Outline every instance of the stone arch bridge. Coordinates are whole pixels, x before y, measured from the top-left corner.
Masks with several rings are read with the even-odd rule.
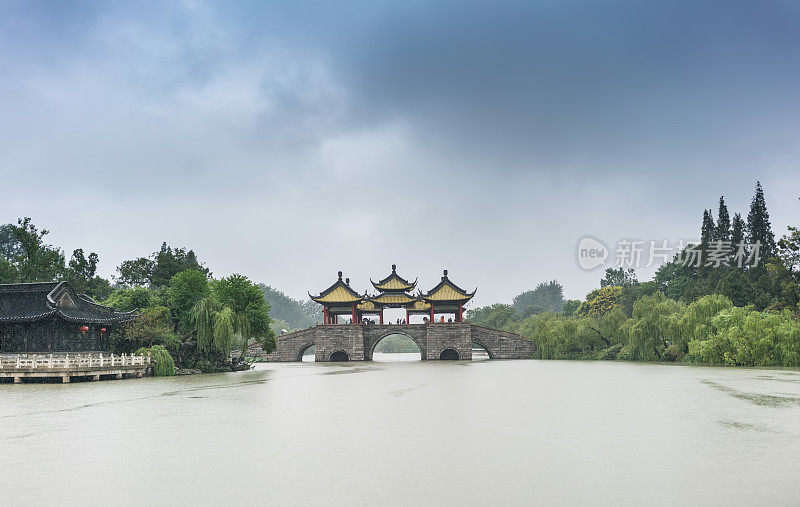
[[[348,360],[353,361],[372,360],[375,345],[388,335],[401,334],[412,339],[419,348],[422,360],[454,359],[471,360],[473,343],[485,349],[492,359],[510,359],[531,358],[533,351],[532,342],[520,335],[474,325],[467,322],[387,325],[341,324],[323,324],[303,330],[277,336],[277,348],[275,352],[266,355],[257,344],[249,348],[249,356],[262,357],[269,361],[301,361],[305,351],[315,345],[315,360],[319,362]]]

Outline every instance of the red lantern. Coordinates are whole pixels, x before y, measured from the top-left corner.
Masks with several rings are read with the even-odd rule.
[[[99,331],[104,332],[108,331],[106,329],[106,328],[100,328],[102,329]]]
[[[89,328],[89,327],[85,325],[84,325],[79,328],[79,329],[82,333],[83,334],[90,329]]]

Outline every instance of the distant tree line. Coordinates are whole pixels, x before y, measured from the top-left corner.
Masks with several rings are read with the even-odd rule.
[[[557,301],[555,287],[562,288],[555,280],[515,297],[513,305],[496,304],[469,311],[468,318],[474,323],[520,333],[533,340],[536,358],[555,358],[622,359],[646,361],[674,361],[751,366],[800,366],[800,230],[792,226],[779,241],[774,238],[762,186],[757,182],[747,219],[736,213],[731,218],[723,197],[719,198],[716,222],[710,209],[704,210],[700,227],[700,244],[696,246],[702,259],[715,247],[730,256],[726,261],[712,267],[705,262],[690,264],[681,261],[683,252],[660,267],[651,281],[639,282],[633,269],[609,268],[597,288],[582,301],[561,300],[559,312],[545,303],[551,299],[539,296],[532,302],[533,294],[544,294],[546,286]],[[739,245],[760,246],[758,265],[736,265],[733,258]]]
[[[279,334],[283,331],[293,331],[310,327],[314,325],[319,321],[320,311],[320,305],[309,299],[304,301],[292,299],[281,291],[264,284],[258,284],[270,308],[270,313],[273,320],[271,325],[275,334]]]
[[[419,353],[420,349],[412,339],[407,336],[400,334],[393,334],[387,336],[379,341],[375,347],[374,352],[385,353]]]

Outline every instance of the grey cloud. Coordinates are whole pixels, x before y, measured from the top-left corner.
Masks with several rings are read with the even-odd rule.
[[[147,3],[6,4],[0,20],[0,170],[7,196],[0,205],[0,223],[28,215],[53,231],[53,242],[98,251],[106,276],[122,259],[151,252],[163,241],[193,247],[218,275],[238,271],[299,296],[326,284],[339,268],[364,287],[394,262],[424,283],[434,283],[445,266],[463,286],[479,285],[478,305],[506,299],[544,279],[560,278],[570,297],[580,297],[596,285],[600,274],[578,271],[573,250],[578,238],[589,233],[611,242],[628,237],[677,239],[695,235],[701,211],[723,194],[735,209],[745,212],[755,179],[762,178],[777,233],[796,216],[797,161],[798,9],[793,3],[697,2],[644,3],[640,2],[427,2]]]

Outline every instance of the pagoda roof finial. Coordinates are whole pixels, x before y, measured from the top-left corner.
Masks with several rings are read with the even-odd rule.
[[[375,282],[370,279],[373,286],[378,290],[382,292],[386,291],[399,292],[404,292],[412,290],[416,285],[416,279],[414,282],[410,282],[397,274],[397,265],[392,263],[391,267],[392,269],[389,275],[378,282]]]
[[[462,289],[453,283],[448,277],[448,270],[444,268],[442,278],[438,285],[420,297],[425,301],[430,302],[434,301],[438,304],[443,302],[454,303],[460,303],[464,304],[470,300],[476,293],[477,289],[470,293]]]
[[[332,285],[316,296],[309,293],[309,297],[316,302],[327,306],[330,305],[358,303],[364,301],[365,297],[363,297],[350,287],[350,278],[343,280],[343,272],[338,270],[338,280]]]

